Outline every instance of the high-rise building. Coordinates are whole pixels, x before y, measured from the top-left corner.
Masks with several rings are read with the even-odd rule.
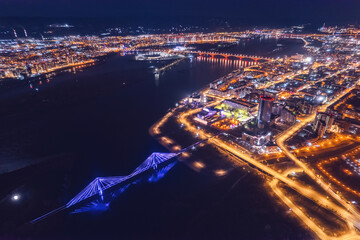
[[[319,138],[323,138],[324,134],[326,130],[326,125],[325,121],[321,120],[319,120],[317,126],[316,130],[316,134],[317,134]]]
[[[323,135],[324,134],[319,134],[319,125],[320,123],[325,126],[320,126],[320,129],[324,128],[324,133],[326,132],[330,132],[331,128],[334,123],[335,118],[333,114],[324,113],[318,112],[316,116],[315,120],[313,124],[313,130],[318,133],[318,135],[322,137]],[[321,133],[322,131],[322,130],[320,131]]]
[[[274,98],[266,96],[260,96],[260,99],[258,113],[257,118],[258,124],[258,128],[261,129],[268,128],[270,125],[271,115],[272,111],[272,107],[274,100]]]

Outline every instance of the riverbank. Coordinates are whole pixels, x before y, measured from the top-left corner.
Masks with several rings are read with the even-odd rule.
[[[0,228],[0,235],[12,231],[16,233],[22,223],[38,217],[40,213],[53,210],[67,202],[97,176],[120,176],[129,173],[153,152],[167,152],[167,150],[148,134],[149,128],[180,100],[209,83],[241,66],[240,62],[235,60],[196,58],[191,61],[183,61],[161,75],[156,80],[151,67],[152,63],[134,61],[133,56],[124,56],[116,55],[103,63],[74,74],[66,72],[40,84],[33,84],[33,90],[26,83],[10,89],[4,89],[0,97],[0,153],[7,153],[19,159],[40,159],[53,156],[61,156],[56,160],[61,167],[50,161],[37,171],[31,170],[36,176],[18,172],[10,179],[20,179],[7,191],[7,196],[17,193],[21,196],[21,201],[15,203],[9,198],[2,196],[0,205],[1,213],[0,222],[7,223]],[[51,218],[40,226],[35,225],[25,231],[23,236],[51,238],[57,233],[62,233],[65,239],[94,238],[105,238],[115,233],[117,237],[129,239],[144,239],[143,232],[157,239],[221,239],[225,232],[231,238],[242,236],[246,238],[259,239],[269,236],[284,240],[284,236],[293,239],[304,239],[303,232],[297,225],[280,216],[275,221],[273,215],[282,210],[276,207],[266,193],[259,191],[259,178],[243,174],[234,169],[222,177],[216,176],[213,170],[220,168],[220,155],[213,155],[208,158],[215,166],[207,171],[195,171],[186,164],[178,164],[160,181],[155,184],[139,185],[123,194],[110,205],[110,210],[104,213],[64,214]],[[208,151],[216,152],[216,149],[199,148],[198,153],[203,155]],[[211,226],[212,232],[204,231]],[[238,219],[232,223],[228,219]],[[66,162],[67,155],[72,159]]]

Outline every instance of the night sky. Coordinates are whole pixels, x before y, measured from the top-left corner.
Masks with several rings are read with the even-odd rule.
[[[360,0],[183,0],[179,1],[171,0],[0,0],[0,17],[12,16],[53,17],[129,17],[139,19],[143,18],[162,17],[202,17],[206,18],[217,17],[233,19],[245,19],[249,21],[266,22],[301,22],[358,23],[360,19]]]

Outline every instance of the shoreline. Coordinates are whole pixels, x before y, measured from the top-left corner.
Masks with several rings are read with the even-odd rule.
[[[41,73],[38,75],[27,77],[23,79],[15,78],[0,78],[0,82],[15,81],[23,82],[24,81],[36,81],[36,80],[45,76],[49,74],[55,74],[55,76],[62,71],[70,69],[74,67],[80,67],[84,68],[96,65],[104,61],[108,58],[115,55],[115,54],[119,52],[111,52],[101,56],[99,56],[89,60],[83,62],[71,64],[63,66],[53,68],[47,72]]]

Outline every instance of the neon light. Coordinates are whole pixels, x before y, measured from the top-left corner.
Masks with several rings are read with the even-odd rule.
[[[172,167],[176,164],[176,162],[172,162],[174,163],[171,163],[166,166],[155,172],[148,178],[148,182],[156,182],[163,178],[168,171],[171,171],[169,170],[173,168]]]
[[[98,194],[103,200],[103,192],[107,189],[121,183],[134,177],[152,168],[155,170],[157,169],[158,165],[178,155],[175,153],[162,153],[154,152],[139,166],[130,174],[127,176],[103,177],[99,177],[95,179],[89,184],[77,195],[66,204],[66,209],[93,196]]]
[[[109,208],[110,202],[105,202],[97,200],[90,203],[85,206],[74,210],[71,214],[75,214],[80,213],[92,211],[102,212],[108,210]]]
[[[45,219],[50,216],[92,197],[96,195],[100,195],[101,201],[100,203],[98,199],[92,202],[87,205],[82,209],[76,210],[72,213],[84,212],[90,210],[106,210],[109,206],[109,202],[104,202],[104,191],[116,185],[131,179],[136,176],[152,168],[152,169],[157,170],[159,164],[163,163],[175,157],[181,153],[161,153],[155,152],[150,155],[145,161],[130,174],[126,176],[102,177],[96,178],[89,184],[78,194],[65,205],[58,208],[35,219],[29,222],[34,224]],[[168,171],[176,164],[170,164],[157,172],[153,177],[148,179],[150,183],[151,182],[156,181],[163,177],[167,171]],[[123,187],[119,190],[111,194],[110,196],[115,197],[125,191],[130,185],[138,183],[141,180],[135,180]],[[186,148],[181,151],[184,151],[188,148]]]
[[[175,166],[176,162],[172,162],[172,163],[166,165],[160,169],[157,170],[152,173],[149,177],[145,178],[138,179],[132,182],[127,184],[119,189],[113,191],[108,195],[106,195],[105,201],[103,197],[101,198],[103,199],[97,199],[85,205],[75,209],[71,214],[75,214],[87,212],[103,212],[109,210],[110,203],[117,197],[121,194],[132,185],[135,185],[144,180],[146,180],[151,183],[156,182],[163,178],[166,174],[169,171]]]
[[[120,176],[121,177],[113,177],[97,178],[94,180],[82,190],[82,191],[66,204],[66,208],[67,208],[73,205],[91,197],[97,194],[99,194],[101,198],[103,194],[103,191],[128,179],[128,176],[124,177]]]

